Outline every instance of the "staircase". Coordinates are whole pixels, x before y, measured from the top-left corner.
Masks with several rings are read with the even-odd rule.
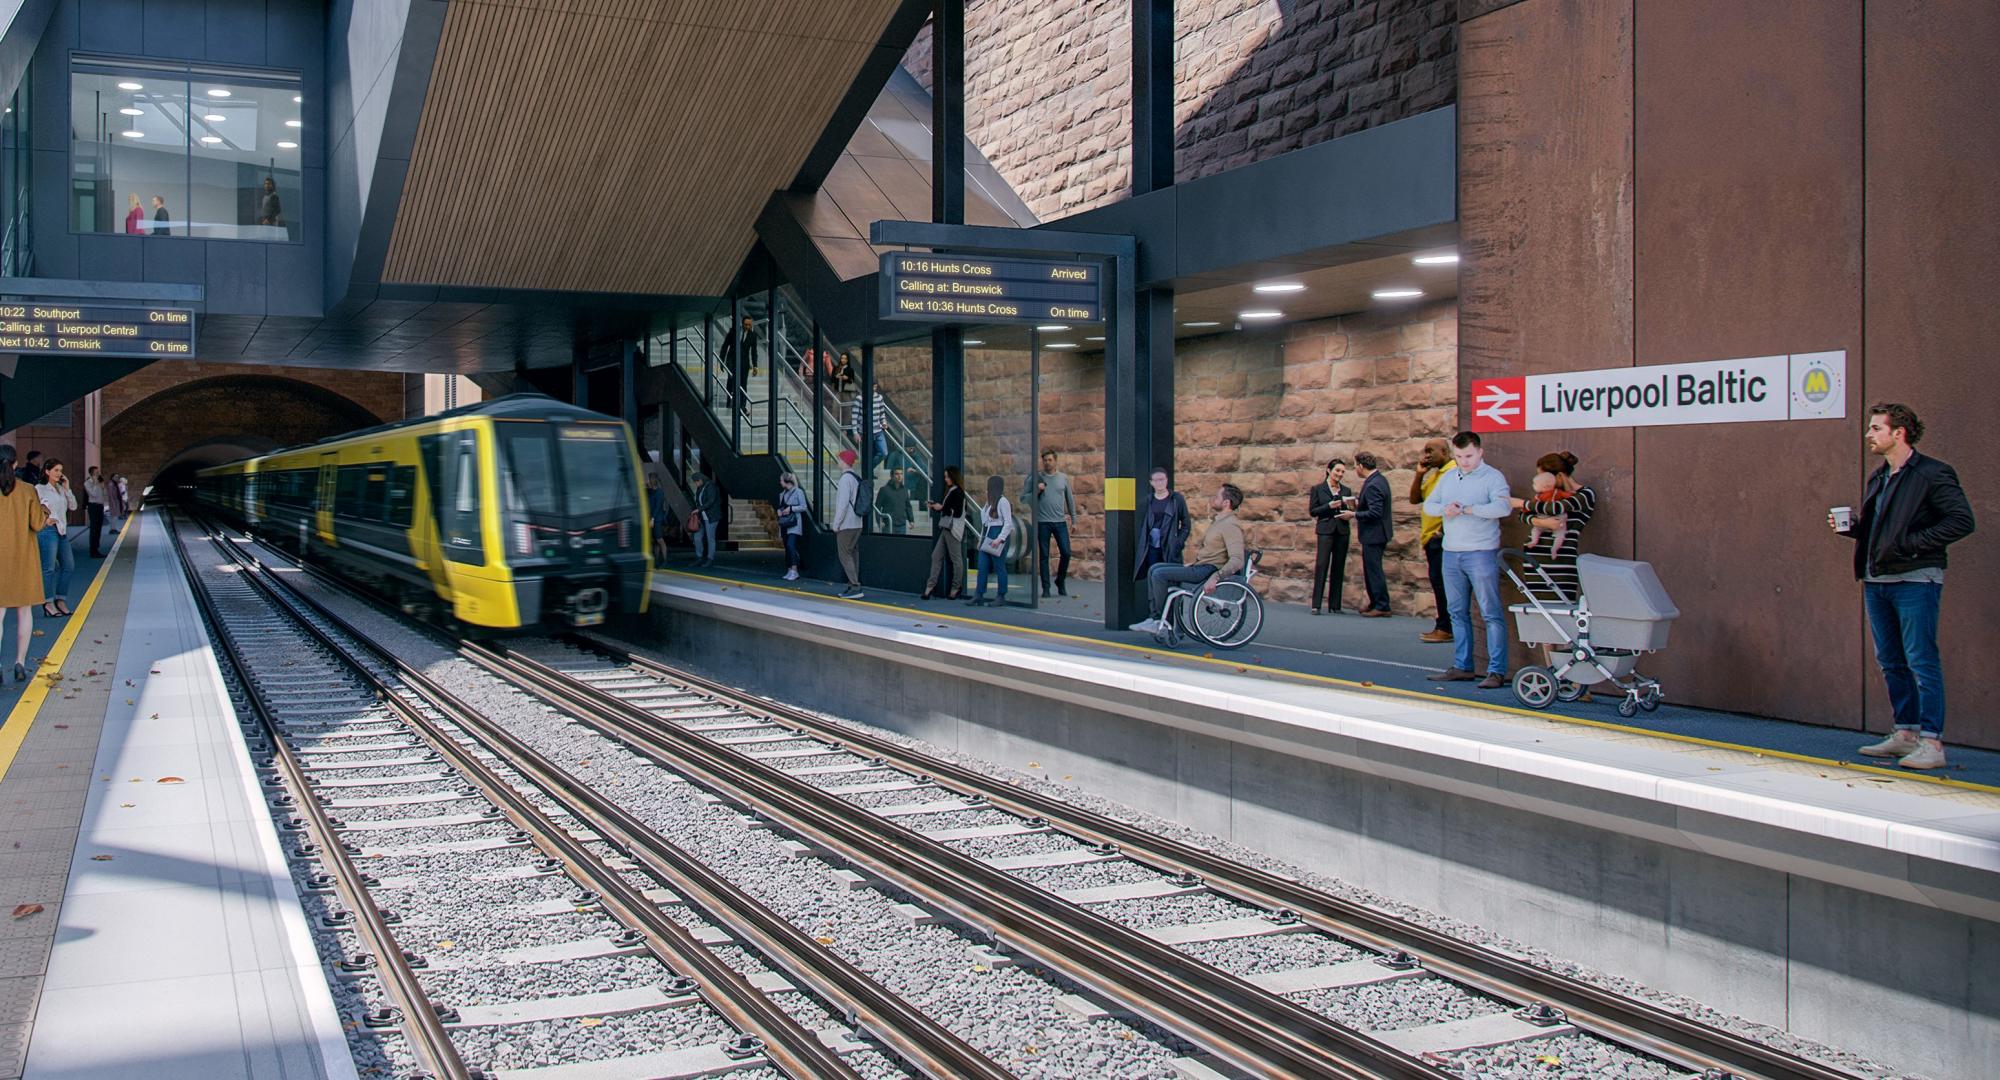
[[[782,549],[782,543],[777,539],[775,529],[775,514],[760,514],[756,500],[731,497],[727,507],[729,548],[739,551],[776,551]]]

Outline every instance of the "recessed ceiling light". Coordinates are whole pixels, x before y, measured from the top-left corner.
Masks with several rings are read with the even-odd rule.
[[[1422,290],[1411,288],[1391,288],[1372,291],[1371,296],[1376,300],[1394,300],[1418,298],[1423,295]]]
[[[205,135],[200,138],[200,141],[205,144],[218,144],[223,141],[221,137],[213,135]]]
[[[1414,258],[1413,263],[1420,266],[1443,265],[1455,264],[1459,262],[1459,255],[1455,252],[1420,256]]]
[[[1254,287],[1254,291],[1259,294],[1281,294],[1299,292],[1305,289],[1304,284],[1296,282],[1273,282],[1258,285]]]
[[[120,114],[131,116],[138,116],[143,115],[143,110],[135,107],[124,107],[119,110]]]
[[[285,149],[295,149],[299,145],[295,142],[289,141],[280,141],[275,144],[280,148]]]
[[[133,81],[122,81],[117,84],[118,89],[129,91],[137,91],[143,89],[143,84]]]
[[[294,103],[302,103],[302,96],[296,95],[292,98]]]
[[[302,128],[302,121],[297,119],[289,119],[284,122],[286,127],[295,128]]]
[[[122,136],[128,138],[144,138],[143,131],[135,129],[121,132]]]
[[[224,122],[227,118],[224,114],[214,113],[204,115],[203,119],[208,122],[213,123]]]
[[[1075,342],[1052,342],[1045,345],[1046,348],[1055,349],[1075,349],[1079,347]]]
[[[974,346],[985,345],[984,340],[978,339],[964,339],[961,345]]]
[[[1043,332],[1057,332],[1064,331],[1069,329],[1068,325],[1056,324],[1048,324],[1035,327],[1037,330]]]
[[[1252,309],[1239,312],[1239,318],[1249,320],[1266,320],[1282,318],[1284,312],[1274,309]]]
[[[212,88],[207,91],[207,95],[214,98],[226,98],[231,96],[231,91],[220,88]]]
[[[1189,321],[1182,324],[1186,328],[1207,328],[1219,326],[1221,324],[1216,321]]]
[[[1101,342],[1106,340],[1105,337],[1100,335],[1101,336],[1088,336],[1085,340],[1095,342]]]

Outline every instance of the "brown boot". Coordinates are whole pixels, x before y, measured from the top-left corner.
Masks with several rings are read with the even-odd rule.
[[[1420,641],[1427,643],[1450,643],[1454,640],[1451,632],[1433,629],[1420,635]]]

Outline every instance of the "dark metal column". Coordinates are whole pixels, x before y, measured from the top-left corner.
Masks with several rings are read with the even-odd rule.
[[[636,440],[640,434],[638,424],[637,379],[637,366],[641,355],[635,343],[627,340],[621,347],[620,384],[621,416],[633,433]]]
[[[572,404],[582,408],[589,408],[589,380],[586,368],[587,352],[580,348],[573,348],[571,368],[572,382]]]
[[[936,0],[932,27],[933,101],[933,134],[932,221],[941,224],[963,224],[965,192],[964,0]],[[948,465],[962,468],[964,420],[964,370],[963,331],[956,327],[935,329],[932,334],[932,500],[943,499],[942,469]]]
[[[1174,116],[1175,66],[1173,50],[1174,20],[1174,0],[1131,0],[1132,45],[1132,188],[1135,195],[1157,190],[1173,184],[1175,171],[1175,141]]]
[[[778,398],[778,354],[779,317],[777,303],[777,294],[774,287],[766,287],[767,330],[764,345],[767,386],[766,411],[767,452],[775,455],[781,453],[777,434],[779,421]]]

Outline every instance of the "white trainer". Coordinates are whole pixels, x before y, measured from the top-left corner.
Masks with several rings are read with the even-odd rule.
[[[1919,741],[1915,732],[1908,729],[1896,729],[1885,740],[1859,748],[1858,752],[1865,756],[1880,758],[1901,758],[1919,750]]]
[[[1155,632],[1160,626],[1159,620],[1155,619],[1148,619],[1131,625],[1128,629],[1134,632],[1145,633],[1149,634]]]
[[[1898,765],[1904,768],[1915,770],[1929,770],[1943,767],[1947,763],[1940,740],[1926,738],[1921,740],[1918,749],[1898,759]]]

